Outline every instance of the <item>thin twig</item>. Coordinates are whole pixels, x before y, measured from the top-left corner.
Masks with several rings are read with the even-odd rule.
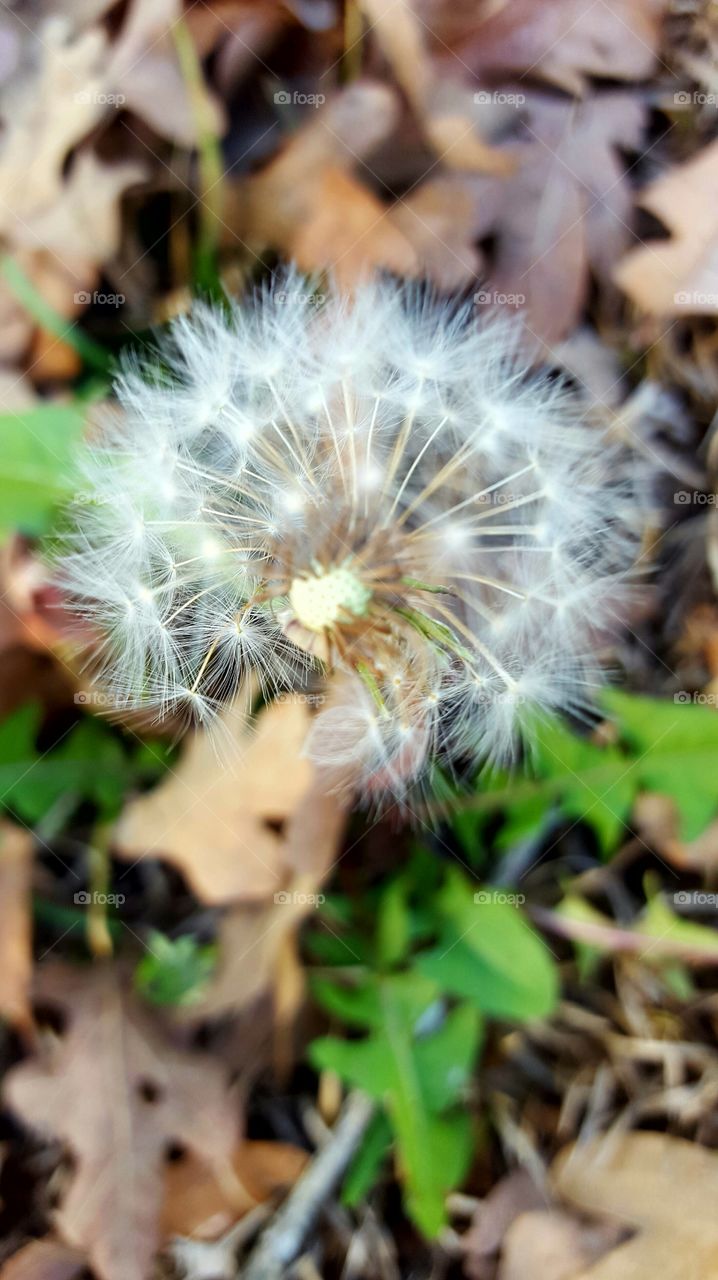
[[[374,1103],[363,1094],[356,1092],[349,1096],[327,1143],[298,1181],[271,1224],[264,1233],[245,1267],[239,1273],[243,1280],[280,1280],[286,1267],[295,1260],[323,1204],[334,1190],[356,1150],[374,1111]]]
[[[671,939],[669,934],[659,937],[591,920],[572,919],[540,906],[532,906],[527,909],[533,920],[544,929],[568,939],[597,947],[613,953],[626,953],[674,958],[693,965],[715,965],[718,961],[718,939],[714,950],[692,945],[681,938]]]

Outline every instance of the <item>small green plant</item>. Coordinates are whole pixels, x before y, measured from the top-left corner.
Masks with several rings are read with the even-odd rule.
[[[479,843],[478,836],[489,815],[502,815],[497,845],[505,848],[534,833],[552,810],[572,822],[583,821],[591,827],[605,857],[616,850],[640,793],[655,792],[667,795],[675,802],[683,839],[697,838],[717,811],[716,766],[718,762],[718,717],[711,707],[678,703],[611,690],[603,694],[602,702],[613,725],[612,741],[601,744],[573,733],[558,720],[544,719],[536,728],[527,762],[529,775],[498,773],[470,798],[457,801],[462,810],[452,824],[470,857]]]
[[[82,433],[87,406],[78,401],[69,405],[47,404],[17,413],[0,414],[0,435],[2,439],[2,456],[0,460],[0,531],[4,536],[17,530],[29,535],[45,534],[50,527],[54,511],[72,495],[73,456]]]
[[[108,724],[95,717],[85,717],[53,747],[43,752],[36,745],[42,717],[40,705],[28,703],[0,723],[0,804],[30,825],[41,822],[55,805],[62,802],[66,818],[82,802],[93,804],[102,820],[110,820],[116,816],[128,792],[139,785],[155,780],[165,768],[169,755],[167,747],[136,741],[129,744]]]
[[[549,952],[519,911],[520,895],[482,888],[455,866],[447,866],[420,849],[404,871],[355,905],[347,899],[330,898],[327,908],[327,932],[317,931],[309,938],[313,953],[325,963],[312,982],[318,1002],[347,1029],[345,1036],[328,1035],[313,1043],[310,1056],[316,1068],[335,1071],[348,1085],[363,1090],[378,1101],[378,1112],[344,1186],[344,1200],[355,1204],[365,1196],[377,1178],[393,1141],[408,1213],[424,1235],[435,1237],[445,1223],[445,1196],[465,1179],[475,1140],[471,1112],[467,1107],[484,1036],[484,1018],[526,1019],[548,1015],[556,1000],[557,976]]]
[[[191,1005],[200,999],[214,971],[217,958],[217,947],[213,944],[203,944],[190,934],[173,939],[154,929],[147,939],[147,951],[136,967],[134,978],[137,991],[148,1002],[159,1005],[184,1006]]]

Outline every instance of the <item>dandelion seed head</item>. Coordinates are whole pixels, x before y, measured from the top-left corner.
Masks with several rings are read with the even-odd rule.
[[[336,700],[313,717],[306,751],[328,770],[351,765],[365,791],[401,798],[434,761],[475,763],[510,756],[523,724],[540,709],[581,713],[599,679],[595,637],[606,628],[634,551],[629,491],[621,451],[593,426],[584,425],[566,387],[525,365],[518,328],[501,321],[479,327],[469,310],[438,301],[418,290],[380,281],[314,305],[299,275],[291,273],[248,303],[221,310],[202,305],[172,324],[161,359],[130,358],[116,382],[118,410],[108,415],[85,458],[81,488],[94,499],[80,503],[59,570],[60,581],[98,638],[96,664],[119,707],[152,707],[160,719],[179,710],[207,724],[251,669],[268,695],[320,678],[333,685]]]

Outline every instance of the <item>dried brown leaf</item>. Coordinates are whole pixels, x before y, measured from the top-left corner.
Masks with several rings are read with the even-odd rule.
[[[38,23],[30,58],[23,59],[3,96],[3,105],[12,124],[4,143],[3,163],[6,171],[31,180],[36,189],[46,183],[45,198],[51,198],[51,183],[60,184],[63,160],[72,147],[81,142],[102,119],[119,108],[129,109],[145,120],[160,135],[187,147],[197,143],[197,128],[189,93],[179,64],[172,30],[184,11],[181,0],[131,0],[119,33],[112,37],[96,22],[106,4],[81,14],[75,6],[65,19],[53,13]],[[208,100],[212,126],[219,132],[224,128],[223,111],[211,96]],[[28,167],[26,143],[30,148],[34,163]]]
[[[71,702],[73,691],[68,668],[63,662],[53,660],[53,654],[60,646],[62,625],[70,622],[58,608],[50,605],[46,566],[23,538],[15,536],[0,547],[0,655],[2,659],[2,676],[0,680],[0,716],[6,715],[28,700],[28,689],[32,689],[32,698],[47,707],[60,708]]]
[[[497,239],[495,265],[484,289],[490,301],[509,298],[509,305],[525,307],[532,331],[549,344],[561,339],[575,327],[587,297],[590,269],[605,283],[617,258],[630,240],[631,194],[617,150],[639,146],[646,106],[632,94],[617,92],[597,95],[579,104],[568,104],[534,92],[527,102],[529,142],[515,143],[516,172],[507,179],[476,178],[477,190],[484,213],[483,235],[493,230]]]
[[[523,1280],[529,1270],[534,1280],[570,1280],[586,1260],[581,1249],[581,1239],[578,1224],[567,1215],[551,1211],[536,1211],[520,1215],[510,1226],[504,1240],[497,1280]]]
[[[589,1270],[577,1273],[571,1280],[647,1280],[658,1275],[664,1280],[715,1280],[718,1276],[718,1227],[714,1208],[718,1194],[718,1155],[713,1151],[665,1133],[636,1132],[622,1135],[616,1134],[580,1143],[561,1153],[552,1167],[552,1181],[558,1195],[582,1212],[594,1216],[604,1216],[638,1232],[630,1239],[609,1252]]]
[[[178,766],[160,786],[129,804],[116,829],[116,852],[127,860],[149,855],[160,856],[181,870],[198,896],[205,902],[221,904],[233,901],[263,901],[285,888],[290,878],[306,869],[303,864],[315,840],[321,853],[319,861],[325,869],[334,853],[343,811],[337,800],[324,798],[312,764],[301,755],[309,723],[308,706],[297,698],[271,704],[258,716],[255,730],[248,729],[245,713],[237,706],[226,713],[224,722],[233,740],[223,747],[224,757],[219,759],[215,741],[198,731]]]
[[[507,152],[494,147],[477,136],[467,110],[466,114],[452,113],[430,115],[426,122],[426,132],[439,157],[447,167],[470,172],[509,175],[515,168],[515,159]]]
[[[29,1030],[32,1024],[29,994],[32,972],[32,939],[31,888],[33,841],[30,832],[4,820],[0,825],[0,1017],[25,1030]]]
[[[674,801],[668,796],[656,793],[647,793],[638,797],[634,808],[633,821],[643,840],[673,865],[682,869],[712,874],[718,866],[718,821],[710,822],[700,836],[689,842],[680,838],[680,816]]]
[[[205,1160],[229,1186],[235,1181],[230,1161],[238,1136],[236,1106],[227,1090],[222,1069],[206,1055],[188,1053],[173,1046],[135,999],[125,993],[113,968],[98,966],[89,972],[58,965],[42,970],[37,996],[60,1007],[68,1019],[65,1033],[43,1056],[28,1060],[9,1071],[5,1083],[5,1103],[31,1128],[55,1136],[68,1146],[77,1167],[70,1187],[57,1213],[57,1226],[68,1245],[86,1250],[99,1280],[145,1280],[158,1243],[165,1153],[170,1144],[179,1142]]]
[[[496,1182],[489,1193],[478,1205],[469,1229],[462,1239],[462,1247],[465,1252],[464,1269],[470,1280],[483,1280],[494,1273],[495,1267],[494,1259],[509,1227],[519,1216],[531,1210],[545,1208],[546,1197],[529,1173],[523,1169],[515,1169]]]
[[[95,28],[73,37],[63,22],[50,22],[37,42],[39,60],[31,73],[25,68],[1,91],[0,106],[6,124],[0,156],[0,231],[39,293],[57,313],[69,319],[82,309],[81,293],[96,282],[98,265],[116,253],[120,237],[119,201],[127,188],[145,177],[145,167],[129,160],[112,166],[86,150],[78,152],[66,173],[67,155],[99,121],[105,109],[98,69],[106,38]],[[79,365],[76,354],[54,336],[41,334],[31,355],[35,377],[72,377]],[[33,330],[24,313],[3,289],[4,331],[15,335],[16,357],[24,352]]]
[[[44,1239],[34,1241],[26,1245],[10,1258],[0,1270],[0,1280],[81,1280],[81,1276],[86,1270],[86,1256],[81,1252],[49,1237]]]
[[[486,219],[470,174],[443,175],[420,185],[405,198],[388,204],[375,195],[353,171],[358,163],[387,139],[398,120],[397,96],[386,87],[361,81],[333,97],[313,121],[303,127],[263,172],[233,190],[229,218],[257,254],[272,244],[308,272],[330,270],[338,282],[349,285],[374,270],[387,269],[403,275],[426,274],[441,290],[463,288],[474,279],[481,258],[473,244]],[[435,116],[440,130],[447,126],[440,145],[453,149],[466,168],[492,169],[476,156],[483,144],[471,134],[471,126],[449,112]]]
[[[414,109],[427,138],[447,167],[483,173],[509,173],[514,166],[511,157],[481,138],[473,105],[473,91],[459,83],[454,75],[442,79],[426,48],[426,29],[409,0],[360,0],[372,37],[377,40]],[[447,106],[447,95],[452,105]]]
[[[421,114],[432,85],[435,74],[425,47],[424,29],[410,0],[396,0],[395,4],[384,0],[359,0],[360,7],[366,19],[370,36],[378,42],[399,83],[417,112]]]
[[[194,1010],[205,1016],[219,1016],[230,1010],[241,1011],[253,1008],[267,993],[271,994],[273,1022],[278,1024],[279,1004],[285,1025],[291,1021],[303,993],[303,975],[297,973],[298,964],[293,942],[294,935],[316,900],[316,879],[310,877],[295,882],[292,891],[285,891],[285,901],[268,902],[261,906],[239,906],[231,908],[222,919],[218,935],[220,962],[214,980]],[[292,967],[294,980],[289,983],[291,998],[280,991],[288,964]]]
[[[298,243],[305,239],[305,262],[312,256],[316,239],[313,228],[316,218],[328,219],[332,216],[317,193],[325,174],[330,173],[328,181],[346,202],[347,186],[338,184],[337,171],[347,173],[389,135],[398,117],[397,96],[387,87],[364,81],[351,86],[332,97],[311,122],[302,127],[260,174],[239,184],[229,195],[227,217],[229,222],[257,254],[272,245],[289,257],[296,257]],[[323,245],[319,254],[321,267],[339,258],[347,247],[343,239],[341,246]],[[370,200],[375,221],[381,218],[381,205],[357,183],[350,191]],[[365,212],[361,230],[367,231]]]
[[[419,185],[407,198],[394,202],[389,215],[391,221],[403,234],[418,256],[421,271],[440,289],[447,292],[463,289],[475,279],[481,267],[482,258],[474,243],[481,220],[476,193],[472,186],[472,180],[458,175],[445,175]]]
[[[350,286],[366,274],[383,269],[402,275],[416,275],[419,264],[418,257],[410,242],[390,217],[390,210],[355,178],[338,168],[329,167],[317,176],[314,184],[312,206],[308,219],[295,235],[291,249],[292,256],[300,268],[310,272],[329,270],[339,286]]]
[[[640,195],[640,203],[664,223],[672,233],[671,239],[650,241],[629,253],[617,267],[615,277],[618,284],[639,307],[653,315],[718,314],[718,141],[714,141],[688,162],[671,168]]]
[[[207,1240],[214,1239],[225,1232],[246,1213],[272,1196],[289,1188],[301,1174],[307,1162],[307,1152],[288,1143],[256,1140],[246,1140],[239,1144],[232,1158],[232,1164],[236,1180],[240,1188],[239,1194],[231,1198],[210,1168],[196,1157],[189,1154],[168,1166],[165,1182],[165,1200],[161,1222],[161,1234],[164,1239],[177,1235]]]
[[[104,51],[104,36],[98,27],[76,34],[62,21],[50,21],[43,25],[33,49],[35,61],[31,70],[24,62],[2,91],[0,106],[6,124],[0,156],[0,192],[3,196],[2,224],[5,231],[9,212],[21,218],[49,204],[59,195],[63,180],[63,166],[68,153],[98,122],[106,109],[99,99],[100,82],[96,70]]]
[[[181,0],[132,0],[119,36],[109,48],[103,61],[104,86],[106,91],[122,93],[126,107],[142,117],[158,134],[186,147],[197,145],[198,125],[188,88],[179,65],[171,28],[182,18],[184,7]],[[207,93],[208,126],[214,133],[224,133],[226,122],[222,106],[214,96]]]
[[[86,277],[92,266],[107,260],[115,254],[119,245],[121,229],[119,202],[123,194],[146,175],[145,167],[132,160],[115,165],[106,164],[89,151],[81,151],[76,157],[65,181],[50,205],[35,207],[21,223],[15,223],[7,229],[15,245],[37,250],[38,243],[59,259],[58,271],[63,268],[66,275],[73,271],[76,279]]]
[[[668,8],[664,0],[597,0],[589,5],[580,0],[486,0],[477,8],[476,4],[449,5],[443,0],[417,0],[417,11],[427,30],[427,39],[435,58],[455,67],[458,58],[461,66],[487,78],[528,74],[538,76],[578,95],[585,90],[587,77],[638,80],[648,77],[657,66],[663,16]]]

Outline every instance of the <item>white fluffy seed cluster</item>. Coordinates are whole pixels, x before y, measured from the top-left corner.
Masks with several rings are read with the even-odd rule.
[[[598,678],[597,646],[611,621],[618,586],[631,559],[629,496],[621,479],[621,459],[599,431],[580,422],[569,392],[552,378],[526,370],[517,329],[499,321],[480,328],[470,312],[391,283],[369,283],[350,299],[332,295],[319,307],[300,278],[291,274],[244,306],[198,307],[173,324],[161,360],[127,364],[116,386],[120,406],[88,453],[72,536],[61,565],[61,582],[97,639],[101,677],[120,708],[154,708],[159,719],[183,709],[204,722],[232,695],[249,668],[258,674],[267,694],[335,677],[336,698],[313,719],[307,751],[330,769],[351,765],[363,787],[400,796],[435,762],[470,764],[510,754],[519,729],[540,709],[582,711]]]

